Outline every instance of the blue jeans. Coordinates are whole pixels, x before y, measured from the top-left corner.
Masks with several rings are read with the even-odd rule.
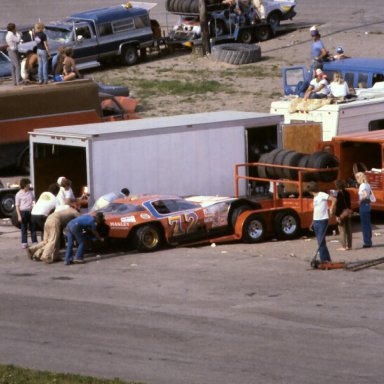
[[[21,239],[22,244],[27,244],[28,242],[28,227],[29,227],[31,234],[31,238],[33,243],[37,243],[37,239],[35,226],[31,218],[31,211],[23,210],[19,213],[21,213],[21,235],[22,241]]]
[[[318,244],[318,250],[320,258],[320,261],[323,262],[331,261],[331,258],[326,243],[326,233],[328,225],[328,219],[324,219],[326,220],[314,220],[313,225]]]
[[[371,207],[370,202],[366,201],[362,201],[360,202],[359,211],[361,224],[363,237],[363,245],[366,246],[372,246],[372,237],[371,216]]]
[[[37,49],[38,61],[38,79],[40,82],[43,81],[46,83],[48,82],[48,55],[46,50]]]
[[[84,252],[85,246],[85,242],[86,238],[81,226],[77,223],[73,224],[69,223],[67,226],[67,245],[65,257],[64,261],[66,264],[72,262],[72,254],[74,243],[75,238],[77,240],[78,246],[75,257],[78,260],[82,260]]]

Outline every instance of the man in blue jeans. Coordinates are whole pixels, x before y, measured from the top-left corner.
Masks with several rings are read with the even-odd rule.
[[[95,236],[99,241],[103,242],[104,238],[100,236],[96,229],[98,224],[104,223],[104,217],[103,213],[99,212],[95,216],[89,215],[83,215],[76,218],[70,221],[67,225],[66,229],[67,241],[68,241],[67,246],[64,263],[65,265],[69,265],[73,263],[79,264],[84,263],[83,255],[85,248],[85,242],[87,238],[87,232]],[[74,260],[72,254],[75,238],[77,240],[78,246]]]
[[[326,243],[326,232],[328,227],[329,213],[328,205],[328,201],[331,201],[331,206],[330,211],[333,213],[336,202],[336,198],[324,192],[321,192],[317,183],[312,180],[308,185],[308,190],[313,196],[313,219],[312,226],[314,230],[318,244],[318,250],[321,263],[332,261]]]

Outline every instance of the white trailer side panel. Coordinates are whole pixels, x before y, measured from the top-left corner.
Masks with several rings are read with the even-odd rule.
[[[233,174],[235,164],[245,162],[245,140],[243,127],[225,127],[227,128],[184,131],[171,134],[167,133],[145,136],[130,137],[129,140],[94,140],[92,150],[93,178],[94,195],[98,196],[105,192],[105,185],[111,190],[119,190],[126,185],[134,193],[153,193],[183,195],[194,194],[218,195],[234,195],[234,181]]]

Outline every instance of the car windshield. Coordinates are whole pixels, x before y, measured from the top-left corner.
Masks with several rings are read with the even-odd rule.
[[[183,211],[186,210],[197,209],[201,207],[201,205],[197,203],[191,202],[181,199],[172,199],[168,200],[159,200],[152,203],[153,206],[159,214],[167,214],[173,212]]]
[[[115,203],[111,203],[105,207],[98,210],[98,212],[108,213],[115,214],[124,214],[129,213],[140,212],[145,211],[145,208],[141,206],[134,204]]]
[[[71,31],[66,29],[46,26],[45,31],[46,34],[49,39],[52,40],[62,43],[69,41],[71,38]]]

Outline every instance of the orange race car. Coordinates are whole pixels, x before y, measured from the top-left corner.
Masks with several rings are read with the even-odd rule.
[[[260,242],[264,236],[264,227],[260,225],[259,215],[253,211],[260,208],[259,204],[246,199],[209,196],[196,196],[184,198],[172,196],[152,195],[143,195],[131,197],[115,199],[105,207],[97,211],[103,212],[107,223],[110,227],[109,238],[129,239],[138,251],[155,251],[163,244],[173,245],[199,243],[214,239],[218,241],[241,240],[248,242]]]

